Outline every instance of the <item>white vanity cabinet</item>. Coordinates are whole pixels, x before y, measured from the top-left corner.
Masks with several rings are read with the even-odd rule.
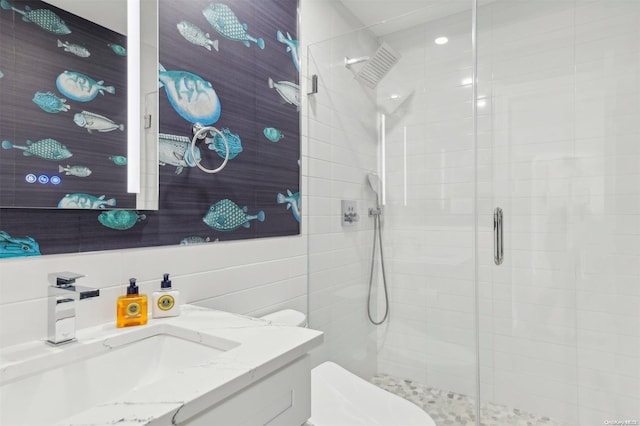
[[[180,421],[180,412],[177,416],[177,425],[202,426],[222,425],[227,426],[255,426],[259,425],[278,426],[285,426],[302,425],[311,416],[310,361],[309,356],[305,355],[234,394],[220,402],[185,421]]]

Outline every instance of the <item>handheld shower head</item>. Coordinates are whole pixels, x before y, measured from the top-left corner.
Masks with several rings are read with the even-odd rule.
[[[367,176],[368,183],[370,187],[376,195],[377,196],[379,196],[380,181],[379,176],[375,173],[368,173]]]
[[[371,189],[376,195],[376,205],[378,209],[380,206],[380,180],[379,176],[375,173],[372,172],[367,174],[367,179],[369,186]]]

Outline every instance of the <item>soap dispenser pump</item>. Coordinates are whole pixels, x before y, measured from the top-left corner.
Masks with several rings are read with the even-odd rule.
[[[180,314],[179,301],[179,291],[172,288],[172,283],[169,278],[169,274],[165,273],[161,282],[161,288],[159,291],[155,291],[152,296],[152,312],[154,318],[158,318],[178,316]]]
[[[135,277],[129,280],[130,284],[127,288],[127,294],[119,297],[117,301],[117,319],[116,324],[118,328],[130,326],[143,325],[147,323],[148,313],[148,300],[146,294],[139,294],[138,288]]]

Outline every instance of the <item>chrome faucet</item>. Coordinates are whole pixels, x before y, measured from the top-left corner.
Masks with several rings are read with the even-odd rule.
[[[76,318],[75,307],[76,299],[80,300],[99,296],[99,289],[97,289],[75,285],[76,280],[84,276],[84,275],[66,271],[62,272],[50,273],[48,276],[50,284],[48,294],[48,336],[47,343],[54,345],[58,345],[75,341],[76,323]]]

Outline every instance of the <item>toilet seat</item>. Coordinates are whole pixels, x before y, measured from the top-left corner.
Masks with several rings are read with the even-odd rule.
[[[333,362],[325,362],[312,369],[312,415],[309,421],[313,426],[437,426],[432,418],[424,411],[416,405],[396,395],[382,389],[364,380]]]

